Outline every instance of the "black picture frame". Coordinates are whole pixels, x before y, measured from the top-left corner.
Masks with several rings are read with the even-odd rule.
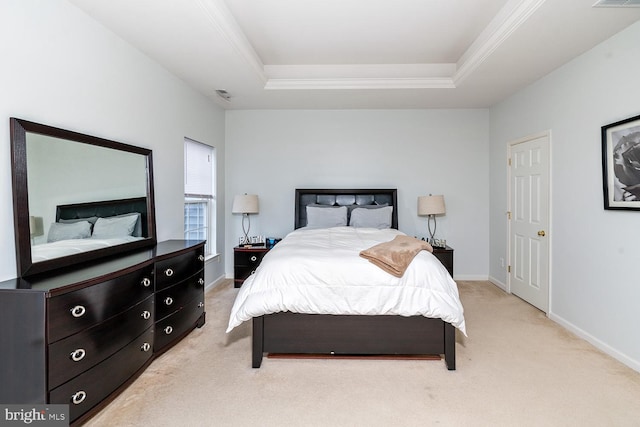
[[[603,126],[601,131],[602,145],[603,185],[604,209],[615,210],[640,210],[640,115]]]

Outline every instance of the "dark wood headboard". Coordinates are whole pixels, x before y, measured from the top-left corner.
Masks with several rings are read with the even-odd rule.
[[[142,237],[149,237],[149,231],[147,220],[147,197],[141,197],[137,198],[133,198],[82,203],[62,205],[56,206],[56,223],[62,219],[69,220],[81,218],[98,217],[103,217],[103,218],[130,213],[140,213],[141,229]]]
[[[295,189],[295,229],[303,227],[307,225],[306,206],[310,204],[317,204],[341,206],[379,205],[386,204],[393,207],[392,218],[392,228],[398,229],[397,200],[397,189]]]

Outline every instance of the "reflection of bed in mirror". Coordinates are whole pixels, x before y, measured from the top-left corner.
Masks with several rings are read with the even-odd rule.
[[[147,216],[147,201],[145,197],[133,198],[61,205],[56,206],[56,221],[48,227],[46,243],[32,245],[32,262],[39,262],[99,249],[111,247],[125,243],[134,242],[148,237]]]
[[[12,172],[17,275],[23,277],[40,274],[135,250],[153,247],[156,243],[153,184],[152,152],[148,149],[11,117]],[[112,241],[112,245],[78,251],[69,249],[69,255],[47,254],[44,260],[32,254],[32,249],[48,241],[50,225],[60,222],[55,216],[57,206],[71,204],[71,209],[95,209],[96,205],[109,210],[110,201],[123,201],[132,198],[139,198],[147,203],[136,211],[147,213],[142,219],[142,237],[119,243]],[[80,235],[87,235],[85,226]]]

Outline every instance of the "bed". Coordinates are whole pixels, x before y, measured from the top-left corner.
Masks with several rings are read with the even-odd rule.
[[[32,262],[41,262],[89,251],[107,248],[148,238],[147,213],[147,199],[143,197],[60,205],[56,206],[55,222],[48,227],[47,238],[47,243],[32,245]]]
[[[394,277],[356,256],[349,259],[345,256],[331,261],[332,268],[328,269],[320,264],[322,256],[309,260],[318,276],[320,270],[327,272],[332,280],[340,281],[341,273],[346,278],[349,270],[362,271],[368,282],[354,292],[355,297],[345,302],[340,297],[332,300],[329,294],[333,291],[318,287],[312,288],[319,294],[312,297],[304,296],[301,303],[290,303],[298,290],[280,289],[280,283],[290,279],[278,274],[290,274],[295,278],[299,269],[308,269],[303,258],[284,264],[278,262],[288,246],[303,255],[305,239],[312,246],[323,246],[325,240],[339,256],[345,238],[344,250],[353,252],[351,236],[356,236],[354,241],[360,245],[358,251],[373,243],[390,239],[403,233],[398,232],[397,189],[296,189],[295,194],[295,230],[267,254],[255,274],[245,281],[234,303],[227,332],[246,320],[252,320],[252,367],[260,368],[264,353],[295,355],[393,355],[400,356],[423,355],[443,355],[448,369],[455,370],[455,327],[464,332],[464,319],[455,283],[446,270],[432,254],[421,251],[402,277]],[[325,229],[314,229],[309,222],[317,223],[307,214],[329,206],[345,207],[349,222],[356,220],[356,208],[392,208],[387,231],[344,226],[340,223]],[[439,289],[432,293],[445,302],[442,309],[430,301],[423,305],[426,290],[415,288],[420,292],[420,298],[403,298],[396,292],[405,292],[400,281],[421,280],[424,275]],[[383,307],[373,312],[359,300],[367,299],[380,300]],[[271,293],[282,301],[270,306]],[[430,264],[428,273],[422,274],[422,263]],[[315,301],[323,300],[323,307],[316,308]],[[331,300],[330,308],[324,307],[324,302]]]

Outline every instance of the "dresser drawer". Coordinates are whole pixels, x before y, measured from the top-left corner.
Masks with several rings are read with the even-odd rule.
[[[156,294],[156,319],[160,320],[174,312],[183,308],[188,303],[196,298],[203,300],[204,286],[204,272],[200,271],[199,273],[173,286],[164,289]]]
[[[261,250],[255,248],[250,250],[245,251],[241,250],[236,250],[234,253],[234,265],[237,266],[251,267],[256,268],[260,263],[262,259],[268,251],[267,249]]]
[[[48,328],[49,342],[51,343],[99,323],[129,308],[153,294],[152,266],[92,286],[48,299],[47,306]]]
[[[177,339],[187,332],[194,328],[196,322],[204,312],[204,292],[200,298],[197,298],[186,304],[184,308],[156,323],[156,330],[154,342],[154,351],[158,352],[173,341]]]
[[[234,281],[243,283],[250,275],[254,274],[257,267],[238,266],[234,266]]]
[[[184,254],[160,261],[156,263],[155,274],[156,290],[160,290],[172,285],[193,275],[204,267],[204,249],[200,248],[197,250],[188,252]]]
[[[128,344],[153,324],[154,320],[154,299],[152,296],[119,315],[113,317],[108,320],[83,331],[49,345],[49,388],[52,389],[85,371],[113,354]]]
[[[56,404],[68,404],[71,422],[99,403],[106,397],[136,373],[152,356],[153,338],[153,327],[147,330],[128,345],[99,364],[68,382],[52,390],[49,395],[49,403]]]

